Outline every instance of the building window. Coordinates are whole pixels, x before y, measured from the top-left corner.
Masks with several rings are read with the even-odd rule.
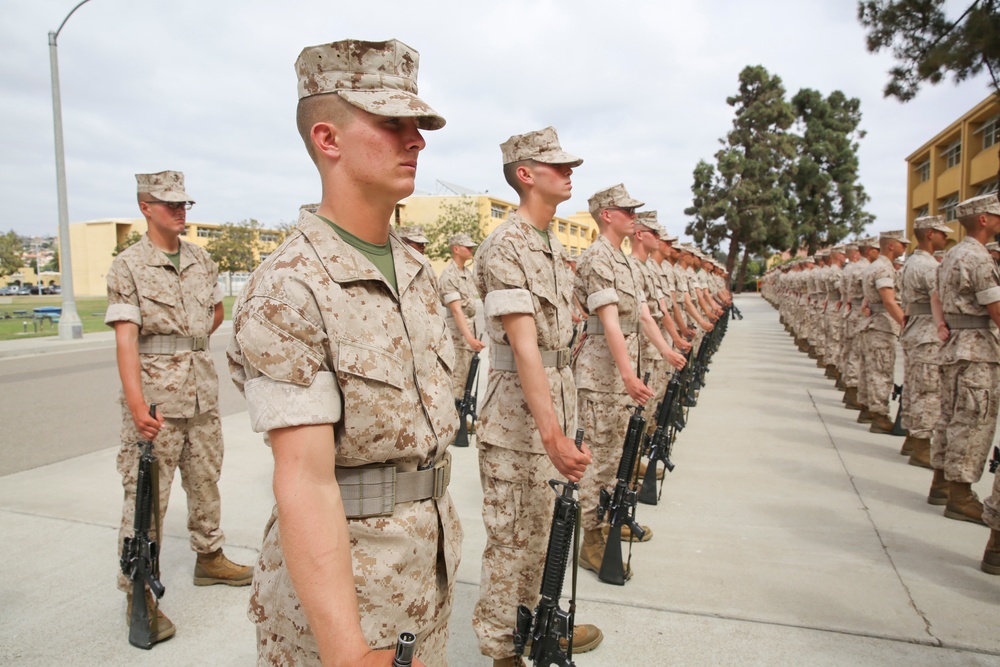
[[[949,169],[959,164],[961,157],[961,141],[959,140],[950,145],[943,153],[946,163],[946,168]]]
[[[996,194],[998,191],[998,180],[993,180],[995,181],[988,182],[980,186],[978,189],[976,196],[983,196],[992,194]]]
[[[956,220],[955,209],[959,201],[957,193],[941,201],[940,210],[945,216],[946,221]]]
[[[1000,139],[1000,115],[997,115],[983,123],[981,127],[975,132],[982,133],[982,146],[984,150],[998,143],[998,139]]]
[[[929,207],[925,205],[916,211],[915,218],[925,217],[929,215]]]
[[[262,252],[261,254],[260,252],[260,261],[262,262],[268,258],[271,253],[266,253]]]
[[[915,170],[918,174],[919,182],[924,182],[930,179],[930,164],[929,159],[915,166]]]
[[[565,223],[559,221],[558,226],[558,232],[564,234],[565,234],[567,230],[566,225]]]
[[[494,203],[491,207],[491,217],[501,219],[505,219],[507,212],[507,208],[502,205]]]
[[[217,238],[221,236],[221,230],[217,229],[212,229],[199,227],[197,230],[197,237],[202,238]]]
[[[259,240],[265,243],[273,243],[278,241],[278,235],[273,233],[268,233],[260,233]]]
[[[570,235],[573,236],[580,236],[580,229],[577,225],[572,225],[570,228]]]

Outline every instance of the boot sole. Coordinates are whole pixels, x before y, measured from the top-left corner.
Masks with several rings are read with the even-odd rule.
[[[236,587],[249,586],[252,582],[252,576],[244,580],[223,579],[206,577],[194,577],[193,582],[195,586],[207,586],[221,584]]]
[[[981,519],[977,519],[955,511],[950,510],[946,508],[943,514],[946,518],[973,523],[985,526],[986,524]]]
[[[927,469],[933,469],[933,467],[930,463],[926,463],[910,458],[908,461],[908,465],[919,467]]]
[[[882,428],[873,423],[872,422],[868,432],[879,434],[892,434],[891,429],[886,429]]]
[[[1000,566],[988,564],[985,560],[981,562],[981,570],[986,573],[993,575],[1000,575]]]
[[[940,497],[936,497],[928,496],[927,501],[928,504],[936,506],[946,506],[948,501],[947,497],[942,498]]]
[[[599,575],[600,570],[600,566],[594,567],[587,561],[581,559],[578,562],[579,567]],[[630,566],[626,566],[625,577],[625,581],[629,581],[632,577],[633,573]],[[576,652],[576,648],[574,645],[574,652]]]

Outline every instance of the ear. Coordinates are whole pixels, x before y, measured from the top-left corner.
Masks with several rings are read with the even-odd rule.
[[[323,155],[331,159],[339,158],[341,147],[339,143],[340,137],[340,131],[336,126],[328,122],[318,122],[312,126],[310,133],[310,137],[317,155]]]
[[[530,169],[525,165],[521,165],[516,168],[515,173],[516,178],[521,182],[527,185],[533,184],[533,175]]]

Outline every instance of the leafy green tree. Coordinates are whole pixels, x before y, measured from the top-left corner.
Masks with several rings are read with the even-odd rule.
[[[724,147],[715,154],[717,166],[711,170],[703,160],[695,170],[694,205],[685,210],[686,214],[694,216],[696,220],[687,226],[686,231],[714,251],[713,242],[728,239],[727,268],[732,274],[737,258],[742,254],[736,282],[738,289],[742,286],[749,259],[752,254],[763,254],[768,248],[785,248],[790,241],[790,176],[793,165],[794,141],[788,130],[795,120],[794,112],[785,97],[785,90],[780,77],[771,75],[763,66],[748,66],[739,74],[739,93],[726,99],[735,112],[733,127],[722,142]]]
[[[858,235],[875,218],[863,209],[869,198],[859,181],[858,140],[864,137],[864,131],[859,129],[861,118],[860,101],[836,90],[827,97],[812,89],[802,89],[790,100],[797,116],[796,165],[791,174],[794,219],[791,249],[793,253],[804,245],[812,255],[818,248],[838,242],[850,234]]]
[[[143,236],[136,231],[131,231],[124,240],[116,245],[112,252],[113,257],[119,254],[129,247],[140,241]]]
[[[59,261],[59,250],[58,245],[53,245],[53,257],[47,264],[43,266],[42,270],[47,272],[50,271],[58,272],[60,270]]]
[[[23,262],[21,258],[22,244],[20,237],[12,230],[6,234],[0,235],[0,277],[16,273],[23,266]]]
[[[480,216],[474,198],[463,196],[446,202],[441,205],[438,217],[434,225],[424,227],[425,234],[429,241],[425,251],[426,256],[436,259],[450,259],[451,255],[448,240],[455,234],[468,233],[477,244],[483,240],[484,236],[482,229]]]
[[[958,10],[962,7],[942,0],[861,0],[858,4],[858,19],[867,30],[867,48],[872,53],[889,48],[897,64],[889,70],[890,79],[884,90],[884,95],[905,102],[912,99],[925,81],[937,85],[950,71],[956,83],[986,71],[990,74],[993,90],[1000,92],[1000,0],[979,0],[963,3],[964,9],[953,19],[946,15],[946,3]]]
[[[221,227],[219,235],[210,239],[206,245],[206,249],[211,257],[218,265],[220,272],[251,272],[256,266],[262,245],[259,238],[261,224],[254,218],[236,223],[226,223]]]

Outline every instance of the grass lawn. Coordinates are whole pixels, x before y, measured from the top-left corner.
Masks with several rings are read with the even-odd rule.
[[[62,295],[43,295],[41,296],[24,296],[0,297],[0,340],[12,340],[26,338],[58,335],[58,326],[45,321],[39,321],[36,328],[32,315],[34,308],[49,306],[62,306]],[[77,312],[83,324],[84,333],[104,331],[109,329],[104,323],[104,317],[107,306],[107,298],[78,298],[76,302]],[[225,318],[230,320],[232,307],[235,297],[224,297]],[[24,313],[14,315],[15,311],[27,311]]]

